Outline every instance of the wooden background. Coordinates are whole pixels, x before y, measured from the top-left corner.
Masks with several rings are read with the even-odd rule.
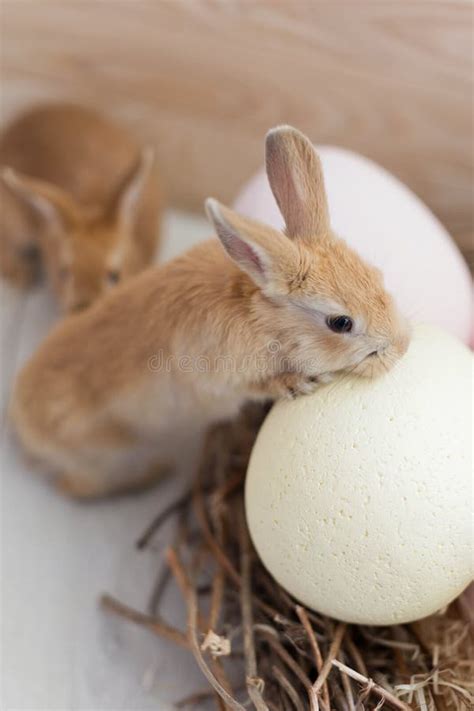
[[[472,35],[473,7],[471,2],[421,0],[186,0],[2,0],[2,121],[35,99],[64,98],[98,105],[135,127],[143,139],[156,144],[171,199],[181,206],[201,209],[203,197],[212,193],[227,201],[262,160],[262,137],[269,127],[282,121],[296,124],[317,142],[344,145],[375,159],[408,183],[428,204],[452,232],[466,254],[472,244]]]

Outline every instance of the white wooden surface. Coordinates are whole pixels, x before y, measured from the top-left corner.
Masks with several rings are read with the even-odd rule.
[[[204,685],[200,674],[189,655],[133,626],[105,614],[97,605],[98,595],[105,590],[117,595],[123,600],[144,610],[158,567],[159,553],[136,553],[133,542],[160,508],[179,494],[191,472],[190,451],[183,461],[180,474],[149,493],[108,502],[80,505],[60,497],[36,475],[19,451],[5,419],[5,407],[13,374],[34,349],[58,316],[44,287],[22,294],[9,289],[3,282],[0,286],[1,320],[1,402],[2,406],[0,504],[1,528],[1,661],[0,708],[4,711],[142,711],[149,709],[164,711],[174,701]],[[173,214],[168,217],[163,257],[169,257],[210,233],[208,224],[202,219]],[[165,610],[178,621],[179,601],[168,598]],[[157,538],[156,547],[162,550],[170,533],[168,528]]]

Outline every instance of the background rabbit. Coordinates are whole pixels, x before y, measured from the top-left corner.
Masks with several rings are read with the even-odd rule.
[[[0,273],[24,287],[37,278],[41,264],[63,308],[70,312],[86,307],[111,286],[144,268],[153,260],[157,245],[161,195],[151,149],[141,149],[127,130],[92,110],[76,106],[58,104],[37,107],[20,116],[6,128],[0,138],[0,163],[2,167],[0,233]]]
[[[109,294],[92,308],[63,322],[54,330],[18,376],[11,411],[24,448],[44,462],[62,490],[79,497],[98,496],[147,483],[171,462],[180,434],[206,428],[212,422],[235,414],[246,400],[289,397],[308,392],[337,373],[354,372],[370,377],[388,370],[407,349],[410,330],[383,286],[380,272],[367,264],[330,230],[327,203],[319,159],[310,141],[292,127],[279,127],[268,134],[266,144],[267,174],[286,223],[286,234],[244,218],[210,199],[206,205],[220,241],[207,241],[165,265],[152,268]]]

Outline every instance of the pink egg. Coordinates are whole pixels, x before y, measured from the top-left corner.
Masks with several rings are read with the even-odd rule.
[[[440,326],[466,343],[471,343],[474,335],[472,327],[472,280],[466,264],[459,250],[447,231],[421,200],[409,189],[391,174],[366,158],[341,148],[323,146],[317,148],[323,164],[331,218],[334,231],[356,249],[360,255],[383,271],[387,288],[395,297],[402,311],[414,322],[426,322]],[[264,169],[249,180],[240,193],[235,203],[235,209],[244,214],[278,228],[283,228],[283,221],[270,189]]]

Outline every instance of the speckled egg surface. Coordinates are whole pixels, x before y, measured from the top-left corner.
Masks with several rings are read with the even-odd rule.
[[[449,335],[431,326],[418,326],[407,353],[391,372],[374,381],[351,377],[321,387],[315,394],[274,405],[258,436],[249,465],[245,493],[247,518],[252,539],[265,566],[279,583],[304,604],[316,610],[348,622],[381,625],[406,622],[428,616],[455,598],[473,579],[471,412],[472,356],[467,348]]]

